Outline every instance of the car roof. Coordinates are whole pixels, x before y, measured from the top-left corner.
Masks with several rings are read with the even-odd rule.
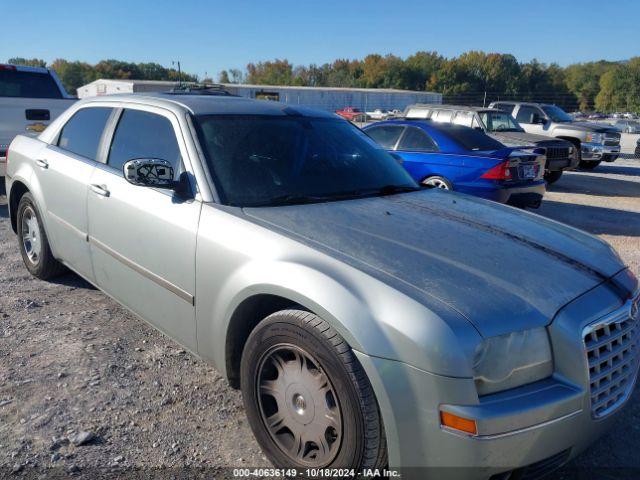
[[[0,64],[0,69],[17,71],[24,72],[41,73],[45,74],[50,72],[46,67],[40,67],[20,65],[6,64]]]
[[[445,110],[468,111],[476,112],[491,111],[499,111],[495,108],[473,106],[451,105],[445,104],[416,104],[407,106],[407,111],[411,109],[438,110]]]
[[[387,121],[377,122],[367,126],[366,129],[374,126],[391,125],[405,125],[409,126],[414,125],[424,127],[428,130],[434,130],[446,133],[447,132],[455,132],[472,130],[471,127],[445,122],[437,122],[427,119],[392,119]]]
[[[258,115],[318,117],[323,118],[340,118],[336,115],[328,112],[266,100],[256,100],[243,97],[189,94],[176,94],[159,92],[157,93],[140,93],[98,96],[83,100],[84,104],[109,102],[127,102],[174,107],[179,106],[187,110],[194,115]]]

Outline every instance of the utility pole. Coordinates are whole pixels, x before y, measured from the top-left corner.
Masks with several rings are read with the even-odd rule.
[[[172,61],[172,65],[176,65],[177,63],[178,73],[178,78],[179,88],[183,87],[182,86],[181,75],[181,66],[180,61]]]

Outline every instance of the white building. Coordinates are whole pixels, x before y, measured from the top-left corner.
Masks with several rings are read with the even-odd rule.
[[[334,111],[349,106],[355,107],[365,111],[372,111],[376,109],[387,110],[399,109],[403,111],[407,105],[418,103],[442,103],[442,94],[431,92],[390,89],[315,87],[281,86],[234,84],[222,84],[223,88],[231,94],[249,98],[273,100],[295,105],[301,105],[327,111]],[[177,86],[177,82],[141,80],[119,80],[99,79],[77,89],[78,98],[102,95],[125,93],[154,92],[171,90]]]

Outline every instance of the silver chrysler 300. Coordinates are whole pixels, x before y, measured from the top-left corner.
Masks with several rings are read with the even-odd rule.
[[[331,114],[241,98],[160,94],[151,96],[109,96],[75,103],[37,138],[17,137],[9,147],[6,183],[12,223],[27,270],[39,278],[50,278],[68,267],[224,373],[232,385],[242,389],[250,424],[262,448],[275,466],[297,467],[299,474],[311,475],[326,467],[364,469],[388,466],[422,478],[507,478],[511,471],[535,473],[561,465],[601,435],[631,394],[638,370],[638,282],[607,243],[580,231],[522,211],[454,193],[420,189],[398,163],[357,128]]]

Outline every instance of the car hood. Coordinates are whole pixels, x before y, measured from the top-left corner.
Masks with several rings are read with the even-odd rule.
[[[439,311],[443,303],[468,319],[482,335],[486,337],[549,324],[559,309],[573,299],[619,272],[624,266],[608,244],[591,235],[539,216],[464,195],[436,190],[425,190],[419,192],[380,197],[305,205],[244,209],[245,214],[254,221],[276,230],[359,269]]]
[[[566,128],[566,129],[582,131],[599,133],[612,132],[619,133],[619,131],[610,125],[590,122],[569,122],[565,123],[559,123],[557,128]]]
[[[488,135],[492,137],[505,145],[510,147],[521,146],[543,146],[547,147],[554,146],[571,146],[571,144],[563,140],[551,139],[547,136],[540,135],[523,132],[488,132]]]

